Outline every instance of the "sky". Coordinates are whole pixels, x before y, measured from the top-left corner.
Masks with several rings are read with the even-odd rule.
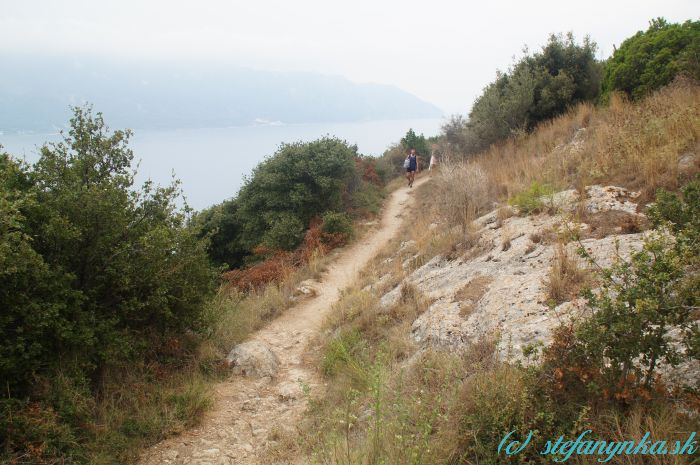
[[[438,106],[448,114],[467,112],[485,85],[494,79],[497,69],[505,70],[527,45],[532,51],[545,44],[549,33],[572,31],[579,40],[587,33],[599,46],[598,57],[606,59],[625,38],[647,27],[649,19],[661,16],[673,22],[698,19],[700,12],[699,0],[590,0],[585,2],[504,0],[470,1],[357,0],[340,2],[332,0],[188,0],[0,0],[0,53],[25,54],[39,58],[47,54],[74,57],[97,55],[118,61],[132,60],[192,62],[193,67],[213,61],[260,69],[283,71],[310,71],[344,76],[354,81],[392,84]]]

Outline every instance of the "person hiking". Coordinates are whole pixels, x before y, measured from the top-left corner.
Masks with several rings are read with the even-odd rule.
[[[406,169],[406,177],[408,182],[408,186],[412,187],[415,179],[415,175],[418,169],[418,162],[415,148],[411,148],[409,154],[404,162],[404,166]]]
[[[431,173],[439,168],[439,144],[431,144],[431,153],[428,170]]]

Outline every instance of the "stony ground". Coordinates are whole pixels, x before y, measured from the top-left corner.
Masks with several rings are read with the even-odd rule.
[[[316,349],[311,344],[325,317],[338,299],[340,290],[352,284],[357,278],[358,273],[399,230],[404,212],[415,189],[429,178],[417,179],[414,189],[402,188],[394,192],[388,200],[379,225],[361,240],[339,253],[319,282],[312,283],[316,295],[296,305],[251,337],[249,341],[236,348],[229,357],[232,368],[232,377],[216,386],[214,404],[199,426],[162,442],[145,451],[139,464],[146,465],[249,465],[265,463],[266,449],[277,446],[276,441],[287,430],[294,430],[306,406],[303,391],[319,389],[320,380],[314,368],[305,363],[304,355]],[[305,463],[301,459],[290,454],[285,463]]]
[[[559,235],[576,233],[582,240],[570,242],[566,249],[568,256],[583,268],[588,265],[576,255],[576,248],[583,244],[599,266],[608,267],[617,256],[628,257],[632,251],[641,248],[644,233],[638,232],[645,219],[641,213],[637,213],[636,193],[614,186],[589,186],[583,200],[575,190],[561,192],[546,200],[549,212],[518,217],[513,211],[494,211],[476,220],[478,242],[461,258],[435,257],[411,273],[397,286],[381,298],[381,304],[387,309],[397,301],[404,282],[415,286],[433,302],[412,324],[412,335],[419,346],[458,350],[484,336],[499,335],[499,351],[503,358],[520,358],[526,346],[550,343],[553,329],[566,319],[583,317],[584,308],[582,300],[572,299],[550,308],[546,286]],[[571,220],[576,209],[583,213],[585,222],[574,224]],[[404,249],[410,249],[413,245],[405,244]]]

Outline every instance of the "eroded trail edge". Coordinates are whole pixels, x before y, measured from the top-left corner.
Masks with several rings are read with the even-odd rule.
[[[294,430],[306,407],[302,386],[307,386],[312,390],[320,385],[321,381],[315,367],[306,365],[304,355],[311,350],[310,343],[321,327],[323,321],[339,298],[341,290],[351,285],[357,278],[359,273],[369,262],[397,233],[412,206],[412,191],[430,178],[424,177],[417,180],[413,189],[403,187],[393,192],[388,198],[378,227],[350,246],[342,250],[332,262],[315,287],[317,295],[292,307],[264,328],[253,334],[249,340],[261,342],[269,346],[279,359],[279,369],[275,378],[255,379],[234,375],[214,387],[214,404],[199,426],[159,443],[146,451],[139,463],[145,465],[234,465],[263,463],[259,459],[267,447],[273,446],[280,431]]]

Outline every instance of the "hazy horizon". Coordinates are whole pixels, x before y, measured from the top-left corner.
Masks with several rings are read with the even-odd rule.
[[[577,6],[576,14],[570,14],[572,5],[548,0],[531,2],[499,1],[477,5],[461,4],[440,0],[427,7],[416,2],[362,0],[342,9],[319,0],[292,2],[263,1],[254,4],[217,0],[204,0],[197,3],[158,0],[143,2],[132,0],[93,2],[82,0],[30,0],[23,2],[5,2],[0,20],[0,54],[19,54],[30,57],[55,56],[82,58],[98,57],[113,61],[177,62],[185,65],[224,64],[266,71],[302,71],[346,78],[355,83],[375,83],[394,86],[438,107],[447,113],[466,113],[477,95],[495,77],[496,69],[505,70],[527,45],[532,51],[545,44],[550,33],[571,31],[580,41],[586,34],[599,44],[598,58],[605,58],[626,38],[646,28],[650,19],[662,16],[674,22],[697,18],[697,5],[691,0],[605,2],[598,0]]]
[[[343,77],[296,71],[279,72],[261,71],[225,63],[181,63],[173,60],[156,62],[127,60],[119,61],[102,57],[78,58],[56,55],[38,59],[6,54],[3,61],[6,67],[0,75],[0,131],[11,132],[65,128],[71,116],[70,107],[90,102],[96,111],[102,112],[110,126],[143,129],[209,128],[253,125],[260,122],[309,123],[342,122],[441,117],[445,114],[437,107],[391,85],[354,83]]]

